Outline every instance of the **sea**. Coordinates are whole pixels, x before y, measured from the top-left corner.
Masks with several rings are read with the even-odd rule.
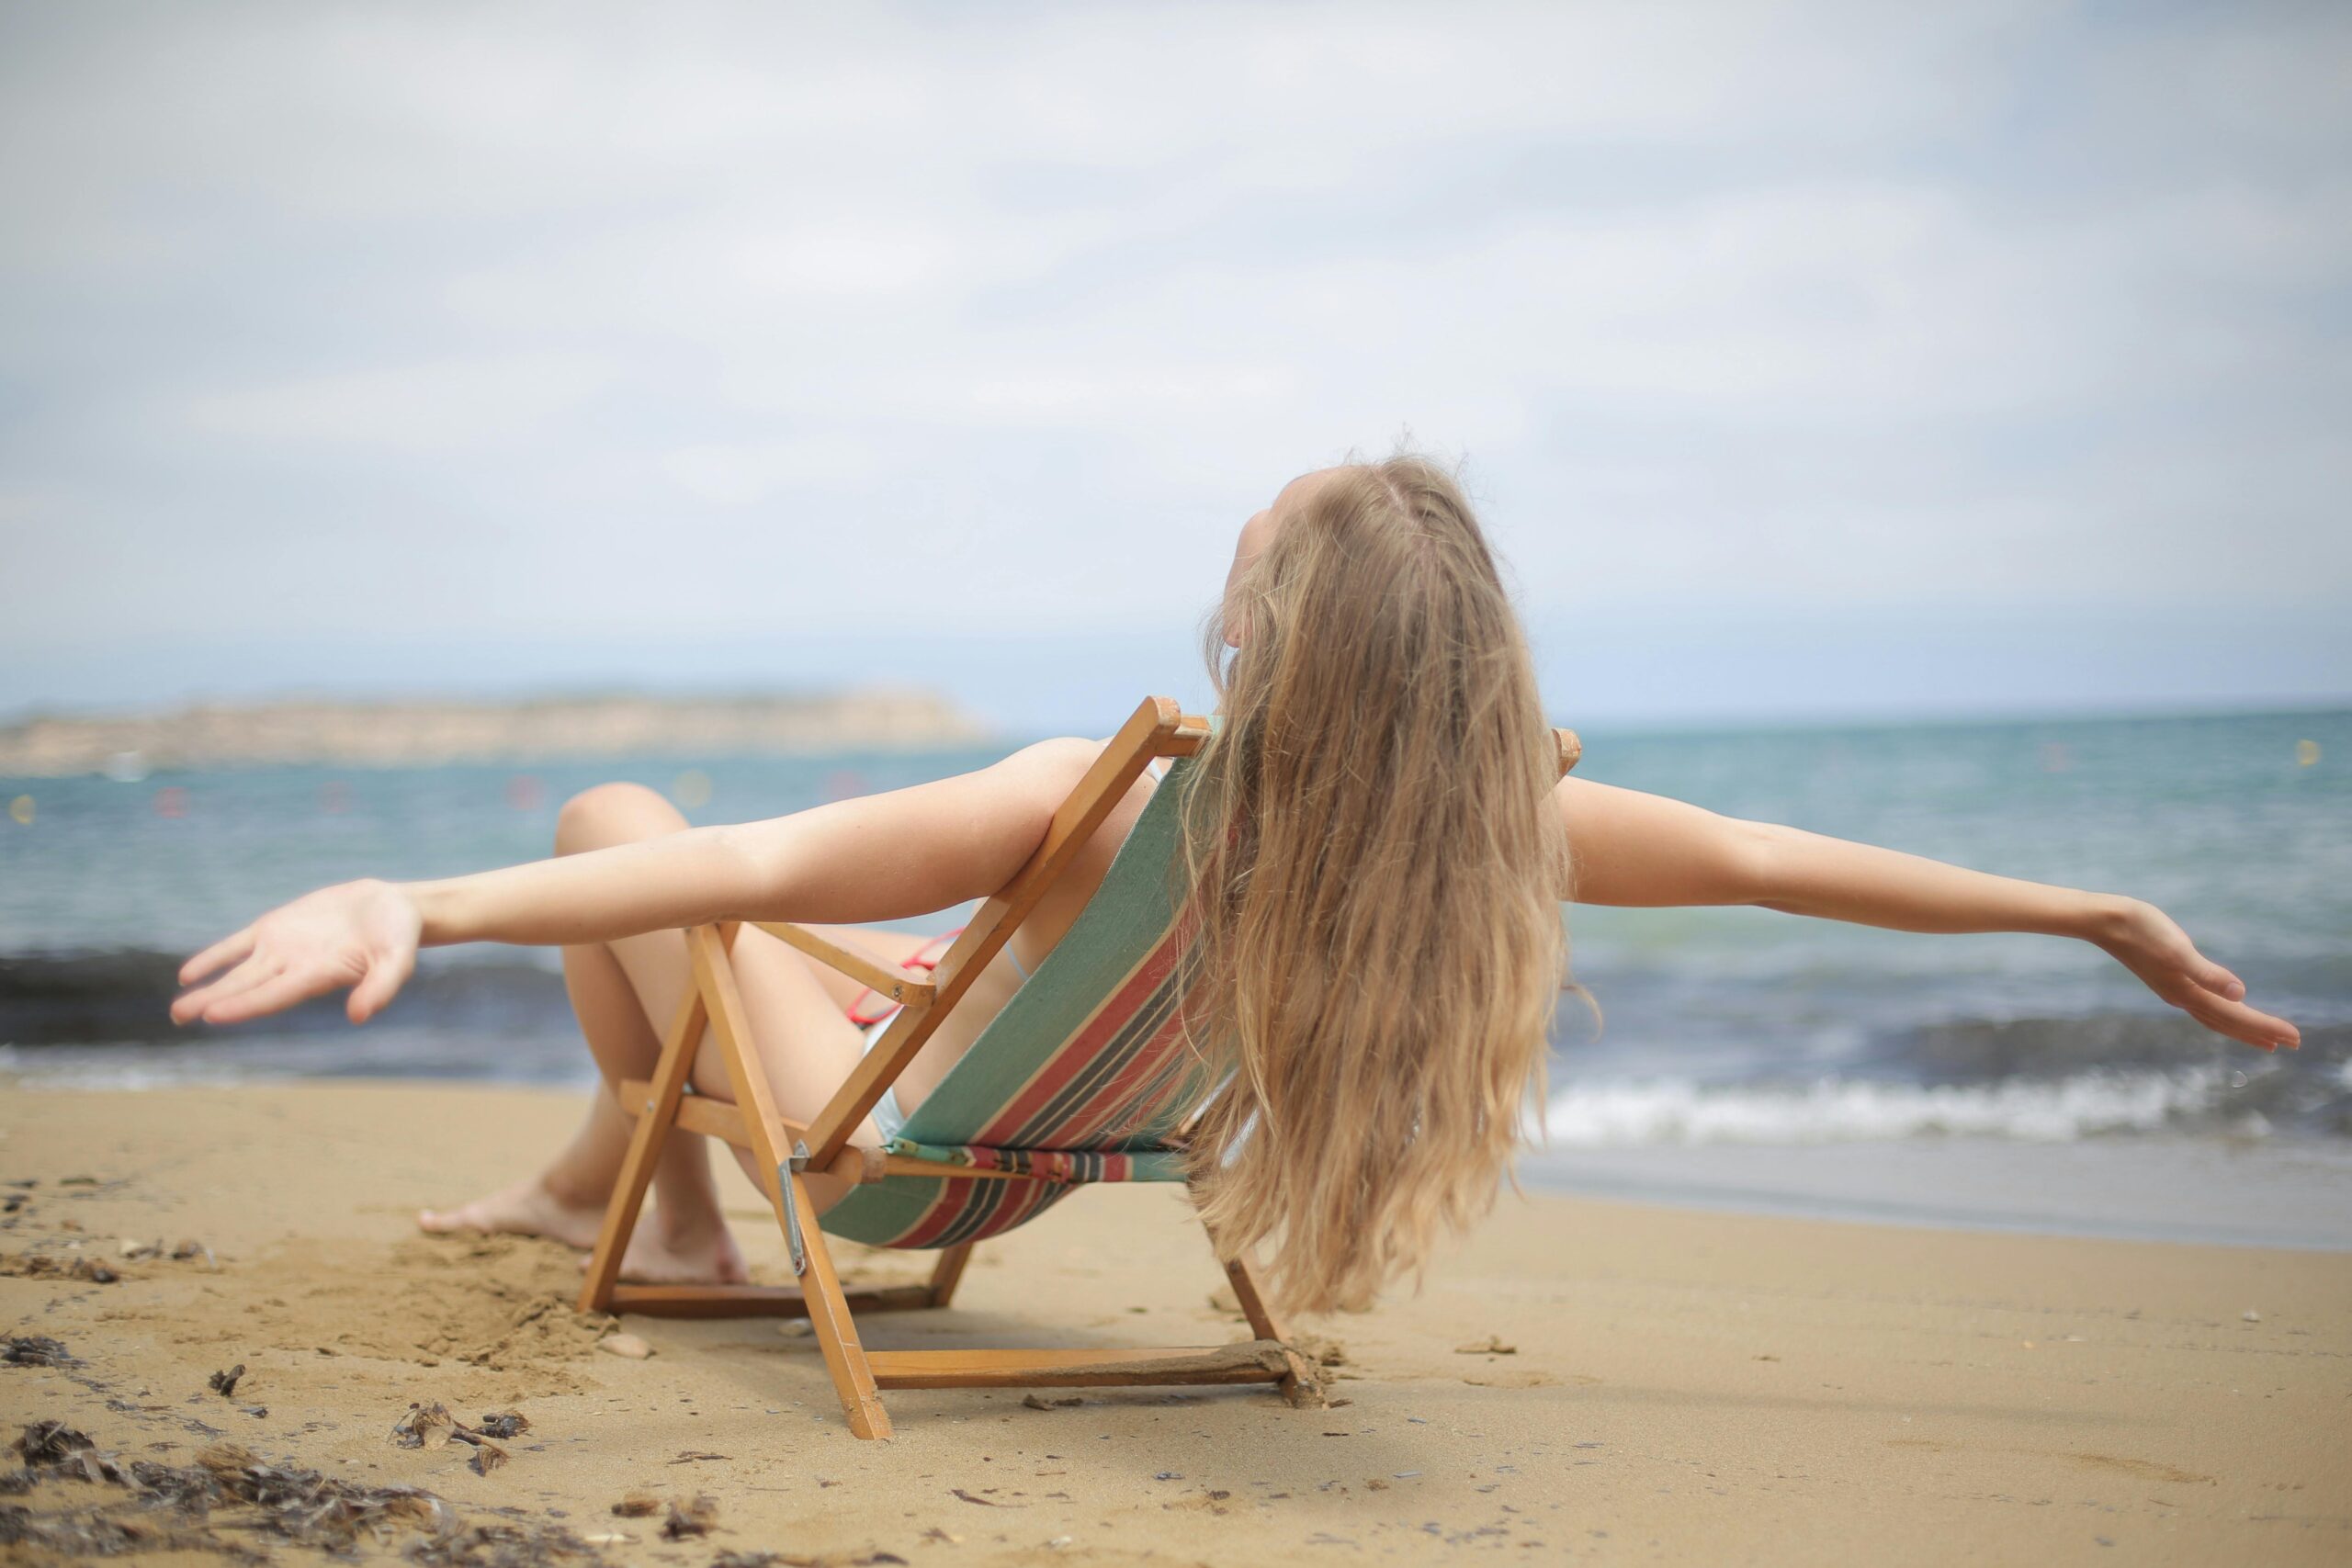
[[[2107,956],[2081,942],[2017,934],[1923,937],[1742,908],[1564,910],[1581,987],[1559,1008],[1540,1137],[1521,1166],[1523,1182],[1639,1201],[2093,1235],[2352,1248],[2352,710],[2177,716],[1586,732],[1581,776],[2021,877],[2135,895],[2159,904],[2248,983],[2252,1001],[2301,1025],[2303,1048],[2273,1055],[2220,1040],[2162,1006]],[[662,789],[697,824],[756,818],[965,771],[994,760],[1011,742],[985,750],[803,757],[680,756],[364,771],[305,766],[0,782],[0,1093],[96,1086],[149,1089],[282,1077],[417,1077],[585,1087],[591,1077],[549,952],[487,947],[427,953],[410,988],[377,1022],[354,1030],[325,1002],[237,1029],[175,1030],[165,1013],[181,958],[279,901],[340,879],[443,876],[544,855],[563,798],[607,778]]]

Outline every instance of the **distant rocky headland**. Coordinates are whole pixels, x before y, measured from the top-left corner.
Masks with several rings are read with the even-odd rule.
[[[0,777],[50,777],[97,773],[134,778],[152,771],[292,764],[390,767],[617,757],[814,753],[854,750],[920,750],[974,742],[987,734],[982,726],[937,694],[910,689],[869,689],[815,694],[704,697],[635,695],[554,696],[508,702],[287,700],[249,705],[201,705],[147,714],[38,714],[0,726]]]

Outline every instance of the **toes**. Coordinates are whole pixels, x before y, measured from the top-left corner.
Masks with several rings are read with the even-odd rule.
[[[418,1225],[425,1232],[437,1235],[492,1234],[496,1228],[476,1205],[470,1204],[453,1211],[421,1210],[418,1215]]]

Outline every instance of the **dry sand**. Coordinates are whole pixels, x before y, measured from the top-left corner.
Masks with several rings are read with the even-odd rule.
[[[910,1563],[1422,1561],[1479,1552],[1511,1561],[2347,1562],[2352,1547],[2352,1258],[1736,1217],[1555,1198],[1509,1201],[1419,1296],[1310,1328],[1345,1344],[1330,1410],[1291,1410],[1264,1390],[1104,1391],[1042,1411],[1001,1392],[896,1393],[892,1443],[848,1437],[812,1341],[764,1322],[628,1321],[657,1353],[631,1361],[593,1348],[608,1325],[572,1314],[573,1255],[543,1241],[424,1239],[410,1216],[521,1173],[573,1123],[571,1100],[537,1091],[359,1084],[105,1094],[0,1089],[0,1179],[39,1181],[0,1223],[0,1328],[62,1340],[80,1367],[0,1366],[0,1418],[62,1418],[120,1456],[184,1464],[221,1440],[354,1481],[427,1486],[468,1517],[632,1538],[599,1546],[605,1562],[707,1564],[726,1552]],[[977,1254],[954,1312],[875,1318],[870,1345],[1212,1343],[1247,1334],[1209,1302],[1218,1276],[1178,1195],[1163,1189],[1092,1191]],[[465,1419],[515,1406],[534,1423],[503,1468],[477,1476],[463,1448],[403,1450],[388,1434],[412,1401],[439,1401]],[[632,1489],[717,1499],[716,1530],[676,1542],[610,1506]],[[122,1498],[102,1483],[51,1481],[1,1503],[45,1516]],[[913,1279],[928,1259],[842,1249],[852,1277]],[[782,1249],[745,1189],[741,1232],[770,1280]],[[213,1258],[124,1258],[124,1240],[205,1243]],[[37,1256],[118,1269],[115,1283],[25,1270]],[[232,1398],[208,1389],[209,1373],[246,1366]],[[418,1538],[393,1532],[369,1551],[410,1550]],[[263,1539],[281,1562],[316,1554]]]

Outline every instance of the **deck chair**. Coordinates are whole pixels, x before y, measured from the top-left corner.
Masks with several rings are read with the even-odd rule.
[[[582,1311],[715,1317],[760,1314],[809,1318],[852,1433],[866,1439],[891,1436],[880,1389],[1268,1382],[1296,1399],[1313,1392],[1315,1369],[1287,1347],[1248,1260],[1212,1243],[1254,1337],[1231,1346],[1144,1348],[865,1350],[856,1314],[948,1305],[975,1244],[1033,1219],[1082,1184],[1183,1180],[1181,1133],[1216,1082],[1185,1042],[1178,1019],[1190,922],[1179,887],[1180,788],[1187,761],[1208,739],[1209,723],[1156,697],[1137,708],[1054,816],[1044,842],[1010,884],[984,905],[924,981],[790,924],[753,923],[903,1008],[815,1120],[804,1127],[780,1117],[753,1053],[729,955],[739,924],[702,925],[686,931],[695,983],[669,1024],[653,1077],[622,1082],[617,1098],[637,1124],[578,1299]],[[664,1140],[681,1129],[751,1150],[798,1284],[621,1284],[619,1266]],[[852,1145],[850,1136],[1148,764],[1165,757],[1172,765],[1077,921],[884,1150]],[[838,1280],[825,1233],[876,1246],[940,1251],[930,1283],[849,1292]],[[735,1102],[692,1094],[687,1078],[707,1024],[727,1067]],[[855,1184],[815,1225],[803,1177],[817,1169]],[[1562,772],[1575,763],[1576,737],[1559,731]]]

